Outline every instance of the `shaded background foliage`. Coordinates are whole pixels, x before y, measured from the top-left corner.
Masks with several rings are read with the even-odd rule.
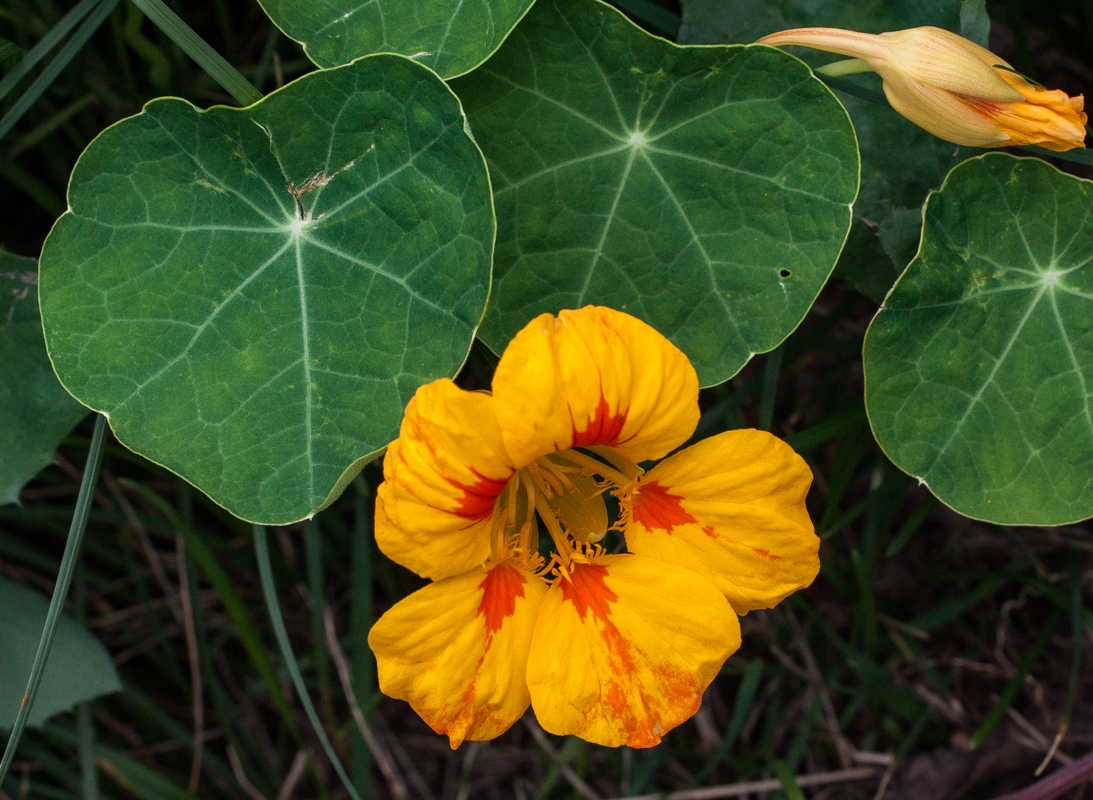
[[[803,790],[815,797],[884,798],[986,798],[1028,783],[1064,722],[1070,721],[1053,759],[1062,763],[1093,749],[1093,540],[1090,523],[1058,528],[1001,528],[958,517],[887,461],[872,438],[862,407],[861,340],[885,287],[833,279],[801,327],[778,351],[756,359],[727,384],[703,391],[699,437],[740,426],[765,427],[786,438],[808,459],[817,477],[808,503],[822,540],[823,572],[815,585],[771,612],[753,612],[744,619],[744,645],[714,683],[699,714],[650,751],[608,750],[520,725],[488,746],[467,745],[454,753],[404,705],[378,696],[364,639],[371,619],[421,583],[377,552],[368,535],[371,490],[381,478],[375,465],[314,522],[274,530],[274,564],[292,638],[322,716],[360,786],[383,798],[391,793],[352,724],[324,627],[324,609],[331,612],[361,704],[413,797],[616,797],[777,777],[784,787],[765,796],[801,797],[792,777],[852,768],[870,772],[866,779]],[[158,467],[111,443],[71,606],[112,653],[124,690],[55,718],[28,736],[3,791],[12,797],[86,797],[89,763],[97,763],[102,797],[344,797],[293,697],[261,601],[249,528]],[[124,3],[6,138],[0,154],[0,242],[12,253],[35,257],[53,220],[64,210],[68,174],[89,140],[154,97],[171,93],[203,106],[233,101],[130,4]],[[52,465],[22,492],[21,505],[0,506],[0,577],[50,592],[91,434],[87,421],[66,440]],[[1093,3],[1088,0],[992,2],[992,48],[1027,74],[1075,94],[1093,88]],[[215,0],[177,8],[193,27],[264,92],[312,69],[299,47],[277,32],[255,2]],[[44,35],[68,7],[38,0],[8,0],[0,11],[0,35],[26,50]],[[640,22],[667,34],[680,7],[619,1]],[[494,358],[477,344],[459,380],[466,387],[487,386]],[[1064,170],[1091,178],[1091,169],[1059,161]]]

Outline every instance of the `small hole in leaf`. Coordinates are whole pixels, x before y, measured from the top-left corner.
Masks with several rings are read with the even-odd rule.
[[[786,279],[784,278],[789,278],[792,274],[790,270],[784,268],[778,271],[781,278]]]

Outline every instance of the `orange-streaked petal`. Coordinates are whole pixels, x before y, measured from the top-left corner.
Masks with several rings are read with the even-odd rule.
[[[536,716],[545,729],[557,735],[575,735],[594,743],[611,746],[651,747],[668,731],[690,718],[700,707],[702,693],[740,643],[739,621],[718,589],[694,572],[639,556],[625,554],[595,558],[591,564],[575,564],[570,577],[557,580],[544,600],[532,640],[527,679]]]
[[[479,569],[432,583],[396,604],[372,627],[368,641],[377,659],[379,686],[386,695],[407,701],[434,731],[448,735],[453,749],[466,739],[476,741],[493,738],[504,732],[525,712],[531,699],[524,679],[534,624],[547,591],[544,580],[504,562],[487,571]]]
[[[717,585],[738,613],[772,607],[790,594],[812,583],[819,570],[818,541],[804,502],[813,475],[807,465],[788,445],[765,431],[735,429],[704,440],[668,458],[641,477],[637,490],[631,495],[625,537],[630,551],[693,570]]]
[[[496,499],[514,471],[493,412],[493,399],[486,393],[464,391],[446,378],[420,387],[407,407],[398,439],[389,446],[384,462],[384,481],[378,491],[375,535],[379,547],[388,557],[421,575],[435,579],[463,573],[483,563],[490,553],[490,534]]]
[[[656,330],[634,317],[606,308],[589,306],[575,311],[561,311],[557,318],[545,313],[534,319],[513,338],[502,355],[493,379],[494,408],[509,453],[517,464],[525,464],[548,453],[576,446],[609,445],[634,462],[661,457],[688,439],[699,418],[697,375],[684,354]]]

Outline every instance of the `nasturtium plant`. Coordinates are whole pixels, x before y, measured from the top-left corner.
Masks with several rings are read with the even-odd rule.
[[[38,310],[37,261],[0,250],[0,395],[0,505],[16,502],[23,486],[52,461],[55,450],[74,425],[88,413],[87,409],[75,401],[57,380],[46,353]]]
[[[61,382],[83,403],[106,414],[120,442],[181,475],[240,518],[277,525],[306,518],[334,498],[362,465],[395,437],[404,406],[419,384],[456,373],[466,357],[488,295],[495,223],[485,161],[468,133],[459,101],[433,72],[401,56],[381,55],[305,76],[247,108],[198,110],[180,99],[160,99],[102,133],[82,155],[70,179],[69,210],[54,226],[41,257],[41,305],[47,345]]]
[[[869,328],[864,347],[866,406],[877,441],[896,465],[925,482],[937,497],[963,515],[1004,524],[1059,525],[1093,516],[1093,219],[1093,182],[1065,175],[1043,161],[990,153],[960,164],[926,204],[922,246]]]
[[[408,56],[429,67],[445,78],[467,73],[486,60],[501,44],[532,5],[533,0],[258,0],[263,8],[277,26],[291,38],[301,43],[308,57],[318,66],[326,68],[345,64],[358,57],[375,53],[388,52]]]
[[[110,655],[100,642],[75,619],[61,615],[52,648],[28,723],[33,726],[40,725],[51,716],[69,710],[78,703],[121,690],[121,683]],[[11,729],[21,705],[49,606],[47,598],[34,590],[0,576],[0,730]]]
[[[854,224],[836,272],[851,281],[859,290],[880,302],[916,251],[921,229],[921,207],[928,192],[940,186],[947,172],[962,158],[975,152],[938,139],[897,114],[885,103],[877,76],[870,74],[840,79],[839,87],[851,83],[876,93],[879,103],[842,92],[838,94],[853,119],[862,155],[861,189],[854,208]],[[989,25],[983,0],[871,0],[835,0],[819,3],[806,0],[772,3],[761,0],[682,0],[683,18],[678,41],[691,44],[750,43],[765,35],[785,29],[813,26],[844,28],[873,33],[930,25],[957,32],[985,46]],[[815,66],[840,58],[829,54],[796,47],[793,52]]]
[[[474,73],[452,82],[490,165],[498,217],[495,282],[481,337],[496,352],[535,314],[599,303],[623,310],[652,324],[690,357],[704,386],[721,382],[735,374],[753,354],[773,349],[798,325],[827,279],[845,241],[858,182],[858,152],[848,116],[828,89],[798,59],[767,47],[679,47],[642,31],[617,11],[597,0],[540,0],[496,54]]]

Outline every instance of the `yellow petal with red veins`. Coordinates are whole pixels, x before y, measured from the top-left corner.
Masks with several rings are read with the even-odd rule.
[[[558,579],[545,598],[532,640],[527,679],[536,716],[546,730],[557,735],[576,735],[591,742],[609,746],[649,747],[658,744],[664,734],[692,716],[700,706],[702,694],[726,660],[740,645],[739,621],[720,591],[693,572],[632,554],[596,557],[591,564],[575,564],[569,579]]]
[[[509,453],[517,464],[525,464],[545,454],[571,447],[610,446],[634,462],[662,457],[688,439],[699,421],[697,376],[687,357],[660,333],[634,317],[606,308],[589,306],[575,311],[562,311],[557,318],[545,313],[534,319],[513,338],[502,355],[493,379],[494,408]]]
[[[375,536],[380,549],[393,560],[423,576],[437,579],[463,573],[483,563],[490,553],[490,535],[496,500],[514,471],[493,412],[493,399],[486,393],[464,391],[445,378],[420,387],[408,405],[398,439],[389,446],[384,462],[384,480],[378,491]]]
[[[432,583],[399,602],[376,623],[369,635],[369,644],[377,659],[379,685],[385,695],[407,701],[434,731],[448,735],[453,749],[465,740],[478,741],[497,737],[518,720],[530,704],[525,675],[533,626],[548,588],[541,578],[504,563],[486,571],[480,569]]]
[[[804,502],[813,475],[807,465],[789,446],[769,433],[755,430],[735,430],[710,437],[666,459],[641,477],[637,490],[630,497],[625,538],[631,552],[678,565],[702,574],[721,590],[738,613],[773,606],[793,592],[810,584],[819,571],[818,541]]]

